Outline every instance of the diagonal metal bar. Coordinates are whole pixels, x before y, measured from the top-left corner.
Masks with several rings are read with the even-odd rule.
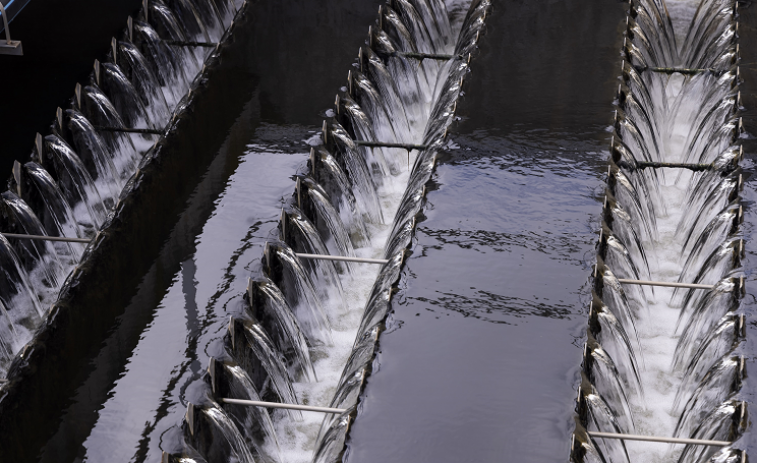
[[[652,442],[678,444],[688,444],[712,446],[727,446],[733,443],[728,441],[709,440],[682,438],[674,438],[647,436],[630,434],[609,433],[605,432],[587,431],[589,436],[597,438],[628,440]]]
[[[317,407],[294,404],[286,404],[273,402],[257,401],[237,399],[224,398],[220,399],[225,403],[239,405],[253,406],[271,408],[290,409],[294,410],[307,411],[335,414],[341,414],[347,411],[349,409],[343,409],[324,407]]]
[[[715,285],[682,283],[670,282],[647,281],[643,280],[623,279],[618,279],[618,282],[625,284],[643,285],[650,286],[673,287],[678,288],[703,289],[713,289]]]

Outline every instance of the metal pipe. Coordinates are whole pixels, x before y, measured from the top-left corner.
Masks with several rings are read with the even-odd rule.
[[[211,48],[216,47],[219,43],[199,42],[185,41],[167,40],[163,40],[164,43],[171,45],[179,46],[202,47]]]
[[[713,289],[716,285],[697,284],[683,283],[668,282],[646,281],[642,280],[622,279],[618,279],[618,283],[627,284],[644,285],[651,286],[672,287],[679,288],[702,289]]]
[[[688,74],[696,74],[704,72],[712,72],[714,73],[719,72],[715,69],[711,68],[701,68],[703,69],[695,68],[681,68],[659,67],[650,67],[649,69],[654,72],[657,72],[669,74],[675,73]]]
[[[7,238],[24,239],[33,240],[48,241],[67,242],[88,243],[92,240],[84,238],[76,238],[60,237],[50,236],[36,235],[20,234],[4,233],[0,233]]]
[[[387,259],[380,259],[362,258],[352,257],[336,256],[316,254],[296,253],[297,257],[305,259],[313,259],[328,260],[350,262],[362,263],[377,264],[385,264],[390,261]]]
[[[426,59],[430,59],[447,61],[456,58],[461,58],[461,55],[437,54],[424,53],[408,52],[395,52],[391,54],[421,60]]]
[[[359,146],[364,146],[374,148],[376,147],[399,148],[405,149],[409,151],[414,150],[423,150],[427,149],[427,145],[409,144],[402,143],[380,142],[370,141],[354,140],[355,144]]]
[[[99,126],[94,126],[95,129],[103,131],[118,132],[132,133],[151,134],[162,135],[164,132],[164,130],[152,129],[128,128],[115,127]]]
[[[592,437],[614,439],[627,440],[680,444],[688,444],[712,446],[727,446],[733,443],[728,441],[705,440],[701,439],[679,438],[658,437],[638,435],[588,431],[587,433]]]
[[[688,169],[694,171],[704,171],[709,170],[713,168],[713,164],[701,164],[679,163],[653,162],[637,162],[634,167],[639,169],[650,168],[679,168]]]
[[[269,408],[291,409],[294,410],[318,412],[322,413],[341,414],[347,411],[347,409],[308,406],[295,404],[296,405],[271,402],[257,401],[237,399],[225,398],[221,399],[224,403],[240,405],[264,407]]]

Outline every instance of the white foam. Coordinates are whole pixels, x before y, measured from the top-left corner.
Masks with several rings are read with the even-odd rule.
[[[344,367],[351,353],[366,304],[380,268],[370,265],[356,265],[352,280],[343,282],[346,312],[340,312],[341,303],[337,301],[326,301],[324,308],[332,322],[334,346],[323,348],[313,354],[315,368],[318,381],[311,383],[299,382],[294,385],[298,397],[302,403],[317,406],[328,406],[334,396]],[[418,155],[414,151],[408,158],[402,151],[395,161],[402,165],[407,163],[407,168],[384,178],[382,185],[378,187],[379,200],[384,214],[384,224],[366,223],[372,245],[355,249],[356,256],[381,259],[393,225],[393,220],[406,189],[410,176],[410,168]],[[289,463],[310,463],[313,459],[317,439],[324,416],[316,413],[303,413],[303,421],[295,422],[284,411],[275,411],[274,421],[282,453],[282,461]],[[416,143],[421,143],[427,120],[409,120],[411,129],[410,138]],[[419,102],[425,107],[416,113],[428,115],[434,101]],[[320,133],[307,140],[309,144],[320,143],[321,137]],[[454,0],[455,8],[460,9],[463,4],[469,4],[469,0]],[[446,78],[446,72],[436,72],[436,83]],[[448,67],[436,66],[435,71],[446,71]]]
[[[679,336],[676,330],[681,308],[677,299],[672,300],[673,288],[654,287],[654,295],[650,289],[645,289],[647,300],[636,321],[642,353],[640,361],[640,374],[645,397],[631,397],[630,401],[637,434],[662,437],[673,437],[679,415],[672,409],[676,394],[682,382],[682,371],[673,369],[672,363]],[[694,176],[690,171],[659,170],[661,197],[664,203],[664,211],[657,211],[658,238],[654,241],[644,243],[650,263],[650,280],[676,282],[682,273],[685,256],[681,255],[686,235],[676,231],[687,208],[686,199],[687,189]],[[671,123],[661,130],[662,146],[660,155],[663,162],[684,162],[686,142],[692,127],[687,116],[692,111],[699,112],[702,108],[694,108],[698,99],[686,94],[683,103],[676,112],[665,116]],[[685,446],[642,442],[625,441],[632,463],[672,463],[677,461]],[[694,0],[675,0],[666,2],[678,36],[684,36],[699,2]],[[668,108],[675,108],[674,102],[686,89],[684,76],[675,73],[668,80],[665,91],[668,96]]]
[[[674,29],[677,45],[679,50],[684,46],[685,39],[692,19],[700,3],[700,0],[668,0],[665,2]]]

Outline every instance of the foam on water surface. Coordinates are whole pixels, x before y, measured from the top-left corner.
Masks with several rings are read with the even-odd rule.
[[[680,315],[683,308],[680,294],[675,297],[673,288],[657,287],[642,287],[644,297],[635,320],[640,346],[639,364],[643,396],[633,395],[630,399],[636,434],[660,437],[674,437],[681,410],[674,410],[673,405],[683,381],[683,370],[674,368],[673,361],[683,325]],[[687,255],[686,235],[689,230],[680,230],[680,225],[690,206],[687,202],[690,187],[698,178],[692,171],[677,169],[657,169],[662,205],[656,212],[657,238],[643,241],[642,246],[649,260],[650,281],[677,282],[683,273]],[[660,125],[660,162],[687,162],[688,139],[696,129],[688,115],[701,111],[702,89],[691,84],[688,78],[680,74],[673,74],[663,80],[664,93],[667,99],[666,105],[656,102],[660,107],[667,106],[664,123]],[[625,441],[631,463],[670,463],[678,461],[684,446],[680,444],[671,444]],[[666,4],[675,32],[679,50],[686,48],[685,37],[700,2],[695,0],[667,0]],[[700,256],[699,261],[694,263],[694,268],[701,268],[705,256]],[[703,281],[699,283],[713,284],[717,281]],[[650,200],[641,194],[641,202]]]
[[[676,42],[678,46],[679,50],[685,46],[685,39],[689,29],[692,20],[700,3],[700,0],[668,0],[665,2],[675,32]]]

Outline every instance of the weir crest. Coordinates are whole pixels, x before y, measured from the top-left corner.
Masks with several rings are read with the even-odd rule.
[[[745,253],[740,228],[743,216],[740,194],[743,182],[739,165],[742,157],[739,84],[738,1],[704,0],[699,3],[631,0],[622,52],[622,66],[596,264],[593,275],[593,291],[578,399],[578,419],[571,452],[571,461],[614,462],[745,462],[745,454],[730,444],[739,438],[747,425],[745,402],[738,400],[745,374],[744,358],[734,353],[746,327],[738,306],[745,289],[741,261]],[[621,438],[626,434],[663,438],[660,444]],[[699,439],[693,443],[669,443],[670,438]],[[679,283],[685,287],[671,288],[660,283]]]
[[[0,235],[0,380],[2,386],[13,361],[17,361],[39,327],[44,324],[64,285],[82,262],[87,240],[94,240],[112,218],[123,191],[145,157],[184,106],[197,76],[214,47],[224,36],[241,4],[231,0],[145,0],[138,16],[128,19],[126,28],[113,39],[106,60],[96,60],[88,81],[76,86],[68,109],[58,108],[49,135],[36,135],[29,163],[16,162],[6,191],[0,197],[0,230],[8,235]],[[20,239],[20,234],[72,239],[55,241]]]
[[[447,129],[454,119],[456,104],[490,4],[488,0],[449,3],[451,8],[467,11],[467,15],[450,15],[447,4],[439,0],[393,0],[379,8],[377,21],[370,26],[367,44],[359,49],[358,59],[336,99],[331,119],[324,122],[319,138],[312,139],[307,173],[297,176],[294,194],[281,213],[277,240],[266,243],[261,264],[249,280],[245,298],[246,312],[230,319],[221,354],[212,358],[206,375],[207,391],[197,403],[189,403],[182,427],[183,447],[163,456],[167,461],[243,461],[330,462],[340,460],[365,380],[371,371],[376,344],[415,224],[436,159],[436,151],[444,145]],[[224,401],[228,398],[330,407],[339,412],[323,414],[297,410],[267,409]],[[318,255],[346,257],[356,262],[312,258]]]

